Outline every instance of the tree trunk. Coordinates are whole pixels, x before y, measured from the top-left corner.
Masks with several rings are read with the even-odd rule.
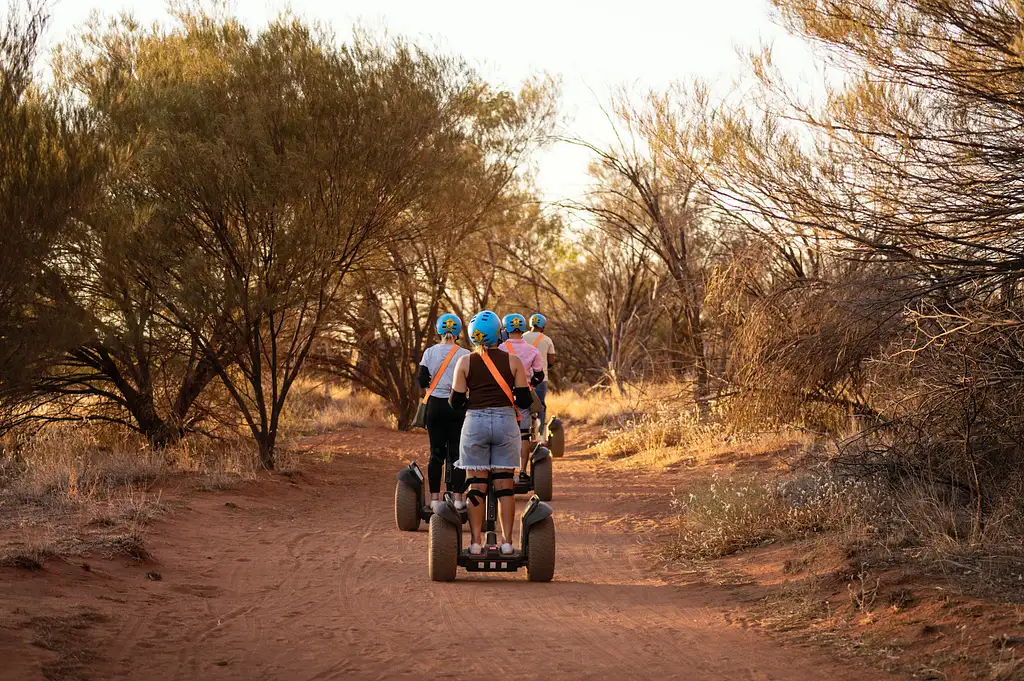
[[[261,467],[267,470],[274,470],[275,466],[275,435],[268,433],[261,433],[256,438],[259,454],[259,459]]]
[[[157,414],[152,397],[141,393],[125,396],[126,407],[138,426],[139,432],[145,436],[152,447],[159,449],[175,442],[180,435],[176,434],[176,430]]]
[[[419,401],[409,397],[403,397],[396,406],[396,417],[398,430],[403,431],[410,431],[418,409]]]
[[[695,362],[695,377],[693,389],[693,397],[696,407],[698,418],[703,421],[707,419],[710,415],[709,392],[709,373],[707,368],[706,359],[702,351]]]
[[[689,319],[691,345],[694,365],[694,379],[693,396],[698,418],[703,421],[710,417],[710,406],[709,402],[710,394],[708,361],[704,344],[704,333],[700,325],[699,312]]]

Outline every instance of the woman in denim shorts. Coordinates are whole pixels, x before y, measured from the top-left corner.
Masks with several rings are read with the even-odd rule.
[[[513,472],[520,462],[520,430],[513,402],[524,408],[530,405],[531,399],[526,372],[521,361],[498,348],[500,341],[500,320],[494,312],[485,310],[474,316],[469,323],[469,336],[474,346],[474,353],[458,359],[450,401],[455,410],[467,409],[461,435],[460,456],[455,466],[467,471],[469,489],[467,495],[471,537],[470,554],[482,554],[482,529],[487,485],[492,483],[499,505],[502,531],[501,552],[506,555],[514,552],[512,545],[515,509]],[[500,375],[501,383],[496,379],[488,364]]]

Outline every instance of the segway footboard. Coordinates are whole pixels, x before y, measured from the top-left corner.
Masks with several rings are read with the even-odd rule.
[[[460,552],[459,565],[470,572],[515,572],[526,565],[526,556],[517,551],[510,555],[501,555],[499,545],[489,545],[484,547],[484,552],[479,555],[470,555],[468,549]]]
[[[535,473],[540,463],[548,459],[548,465],[552,456],[552,451],[543,445],[537,444],[531,453],[530,458],[530,477],[528,481],[521,482],[517,479],[514,485],[515,495],[528,494],[536,490],[536,484]]]
[[[531,527],[552,516],[553,512],[552,508],[534,495],[527,504],[521,519],[521,548],[510,555],[501,555],[499,544],[485,544],[483,553],[479,555],[471,555],[467,549],[460,550],[458,562],[459,566],[470,572],[513,572],[529,566],[529,535]]]

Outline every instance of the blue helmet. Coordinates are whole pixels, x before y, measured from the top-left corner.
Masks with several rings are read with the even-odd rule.
[[[517,332],[526,332],[527,330],[526,319],[521,314],[513,313],[505,316],[503,320],[503,327],[508,333]]]
[[[543,329],[546,325],[546,318],[543,314],[539,313],[534,313],[530,318],[529,322],[531,327],[534,328]]]
[[[497,346],[500,342],[500,333],[501,325],[498,316],[493,312],[489,310],[485,310],[478,313],[471,318],[468,329],[470,340],[475,345],[482,345],[486,347]]]
[[[439,336],[443,336],[450,333],[456,338],[460,336],[463,325],[459,317],[451,313],[446,313],[439,317],[436,324],[436,331]]]

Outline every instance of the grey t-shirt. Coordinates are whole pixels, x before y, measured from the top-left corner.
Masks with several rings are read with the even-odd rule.
[[[455,366],[459,358],[470,353],[466,348],[459,347],[430,396],[447,399],[450,395],[453,381]],[[453,346],[442,344],[436,344],[425,351],[420,365],[425,366],[430,373],[432,381],[437,372]]]

